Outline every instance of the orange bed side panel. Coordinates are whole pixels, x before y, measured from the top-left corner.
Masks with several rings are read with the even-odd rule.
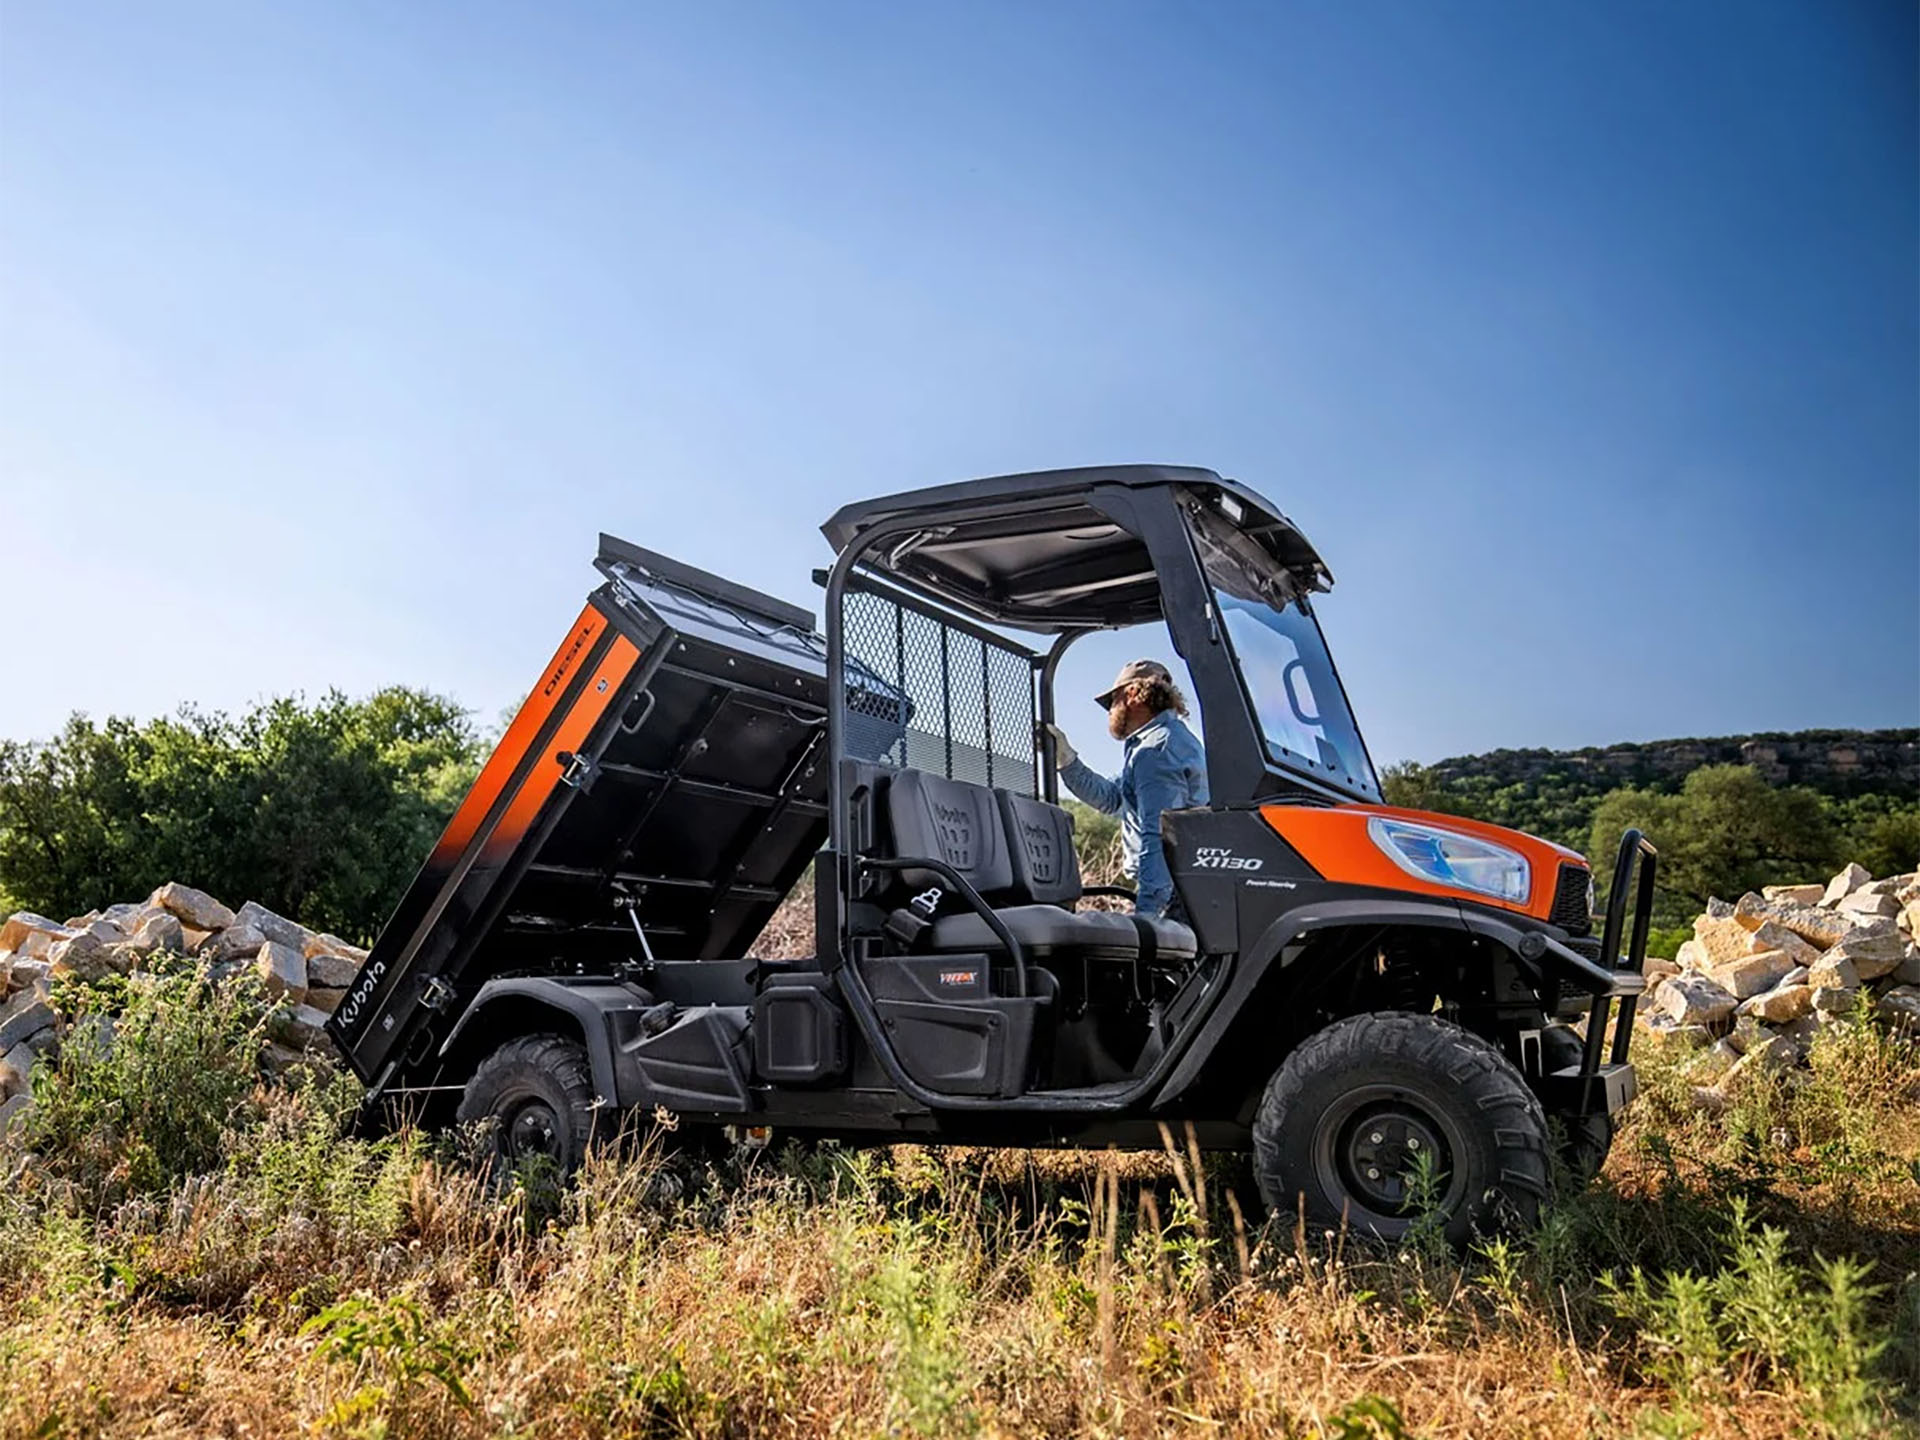
[[[572,671],[592,649],[607,621],[591,603],[585,607],[542,674],[541,682],[519,708],[505,733],[436,844],[429,863],[451,863],[466,849],[566,690]]]
[[[1465,818],[1382,806],[1349,805],[1330,808],[1272,805],[1261,807],[1262,818],[1326,880],[1457,899],[1464,899],[1545,919],[1550,917],[1561,862],[1586,863],[1577,852],[1519,832]],[[1526,903],[1512,903],[1491,896],[1434,883],[1409,873],[1381,851],[1368,834],[1369,819],[1387,817],[1449,830],[1502,845],[1523,855],[1530,865],[1530,888]]]
[[[639,656],[639,649],[624,635],[616,634],[606,653],[536,763],[484,844],[482,862],[509,855],[522,839],[559,783],[565,767],[557,756],[578,751],[615,698],[623,694],[625,682]]]

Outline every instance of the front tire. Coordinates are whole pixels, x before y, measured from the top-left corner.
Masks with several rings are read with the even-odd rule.
[[[510,1040],[482,1061],[466,1085],[456,1116],[461,1123],[491,1122],[494,1157],[500,1167],[510,1170],[527,1161],[546,1161],[563,1177],[573,1174],[584,1159],[594,1136],[594,1123],[600,1107],[584,1046],[560,1035],[544,1034]]]
[[[1519,1071],[1491,1044],[1458,1025],[1431,1015],[1383,1012],[1344,1019],[1309,1038],[1288,1057],[1267,1085],[1254,1119],[1254,1168],[1261,1195],[1270,1210],[1288,1215],[1302,1200],[1309,1221],[1328,1228],[1342,1225],[1384,1240],[1399,1240],[1425,1219],[1459,1247],[1477,1231],[1534,1224],[1548,1190],[1549,1136],[1544,1112]]]

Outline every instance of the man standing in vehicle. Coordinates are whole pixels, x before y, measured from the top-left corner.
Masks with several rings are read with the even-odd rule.
[[[1111,688],[1095,699],[1107,712],[1109,734],[1124,743],[1124,759],[1118,778],[1103,777],[1080,760],[1060,726],[1047,726],[1059,777],[1073,794],[1102,813],[1121,815],[1123,870],[1136,881],[1136,912],[1153,918],[1165,913],[1174,893],[1159,826],[1162,811],[1206,805],[1209,798],[1203,745],[1181,718],[1190,712],[1168,668],[1155,660],[1136,660],[1123,667]]]

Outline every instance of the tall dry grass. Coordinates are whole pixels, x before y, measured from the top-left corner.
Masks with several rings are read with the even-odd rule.
[[[1553,1208],[1539,1232],[1456,1256],[1428,1237],[1389,1250],[1253,1213],[1232,1167],[1172,1133],[1162,1155],[800,1148],[706,1160],[665,1130],[625,1136],[567,1190],[530,1171],[501,1189],[482,1181],[462,1137],[341,1138],[353,1087],[334,1077],[245,1094],[211,1157],[126,1170],[69,1163],[70,1124],[118,1113],[127,1085],[163,1082],[153,1056],[74,1053],[43,1084],[36,1128],[0,1160],[0,1437],[51,1436],[1269,1436],[1772,1436],[1913,1434],[1920,1368],[1920,1053],[1864,1025],[1823,1039],[1808,1081],[1757,1086],[1718,1121],[1691,1112],[1684,1056],[1648,1050],[1647,1093],[1598,1186]],[[133,1003],[205,1006],[183,978]],[[226,1064],[210,1044],[177,1063]]]

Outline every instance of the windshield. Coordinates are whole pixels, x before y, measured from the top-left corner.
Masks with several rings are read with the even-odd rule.
[[[1303,596],[1280,609],[1214,589],[1214,598],[1239,663],[1240,671],[1269,751],[1275,760],[1347,789],[1378,798],[1378,785],[1317,622]]]
[[[1194,503],[1188,510],[1189,529],[1272,761],[1356,794],[1378,800],[1379,786],[1307,595],[1310,589],[1328,589],[1332,581],[1314,556],[1312,570],[1282,564],[1266,542],[1238,527],[1239,507],[1229,512],[1223,499],[1217,508]]]

